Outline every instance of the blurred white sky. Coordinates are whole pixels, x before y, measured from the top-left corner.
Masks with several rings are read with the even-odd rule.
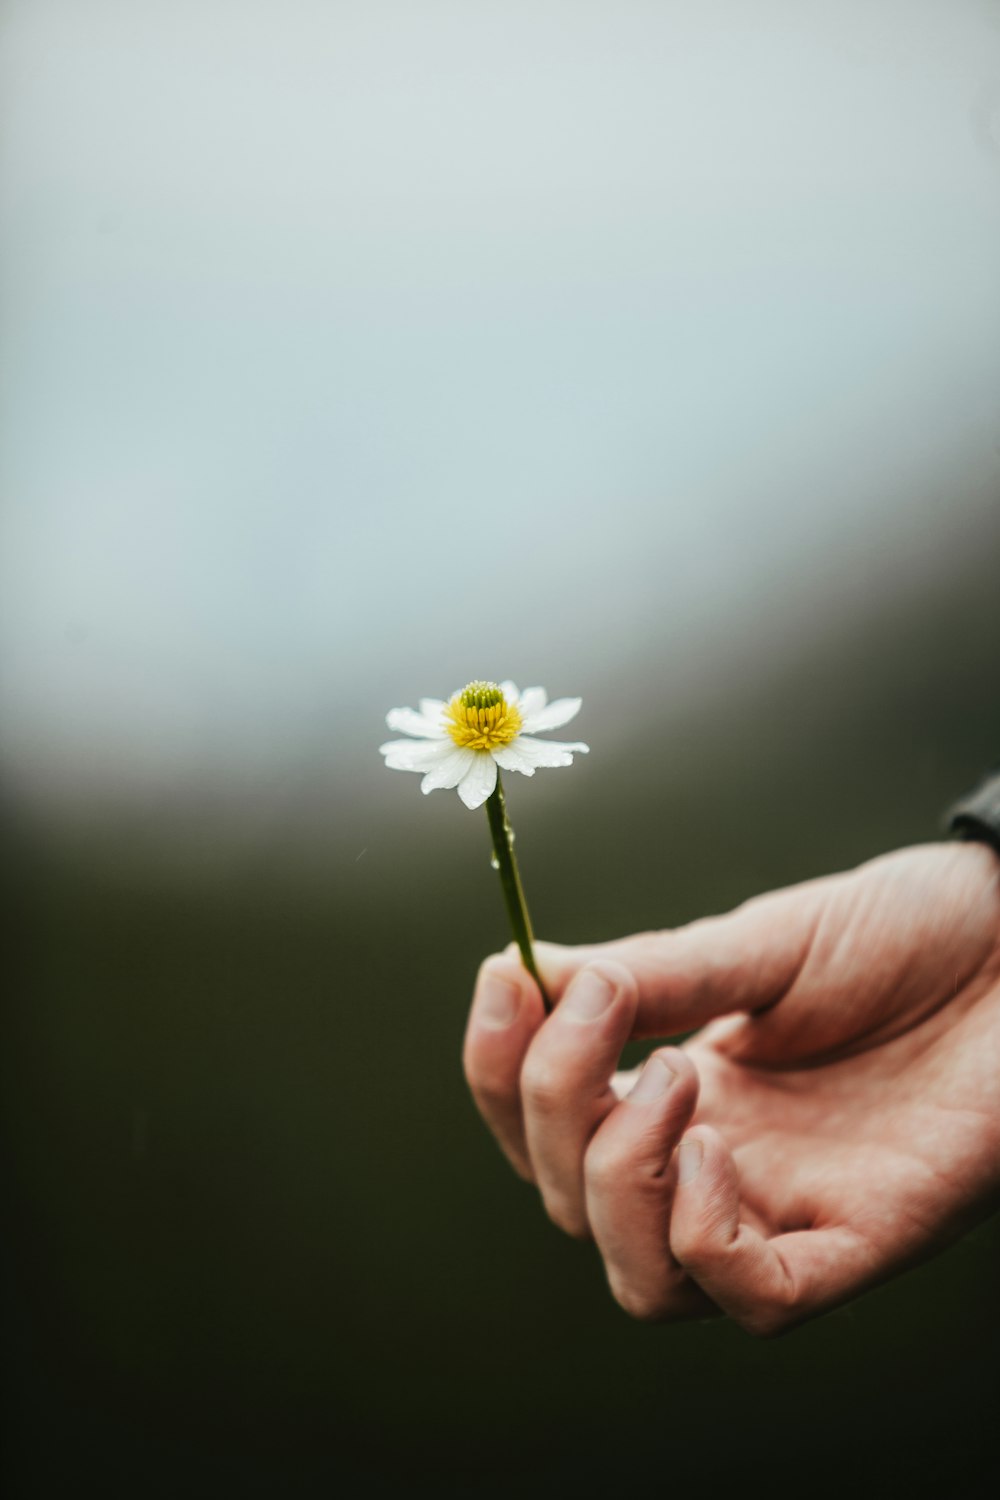
[[[670,685],[725,669],[726,644],[845,589],[867,555],[889,587],[928,534],[936,547],[997,488],[1000,466],[1000,5],[986,0],[508,0],[487,4],[316,0],[7,0],[0,10],[0,750],[7,776],[90,789],[326,746],[347,771],[380,740],[384,708],[491,674],[546,682],[555,693],[633,694],[640,664]]]

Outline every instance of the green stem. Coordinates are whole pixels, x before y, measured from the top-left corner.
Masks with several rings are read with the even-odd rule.
[[[496,788],[485,803],[494,850],[495,865],[499,873],[509,922],[525,968],[535,981],[539,989],[546,1012],[551,1012],[552,1004],[537,968],[534,957],[532,929],[513,849],[514,834],[508,819],[500,774],[498,767]]]

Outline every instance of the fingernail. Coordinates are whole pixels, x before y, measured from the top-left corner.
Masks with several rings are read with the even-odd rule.
[[[491,1029],[507,1029],[516,1018],[520,1008],[521,995],[519,987],[515,983],[496,974],[487,973],[481,981],[475,1007],[475,1016],[477,1023]]]
[[[664,1061],[655,1055],[647,1060],[633,1089],[627,1098],[639,1102],[649,1102],[663,1096],[676,1080],[676,1072]]]
[[[574,1020],[585,1022],[594,1021],[610,1007],[616,992],[611,982],[597,970],[583,970],[573,981],[567,991],[562,1007]]]
[[[696,1177],[702,1164],[703,1156],[703,1142],[697,1138],[689,1140],[682,1141],[677,1151],[677,1182],[682,1185],[688,1183]]]

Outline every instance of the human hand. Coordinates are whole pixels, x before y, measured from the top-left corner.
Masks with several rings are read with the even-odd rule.
[[[537,946],[540,970],[557,1004],[547,1019],[535,984],[510,952],[487,960],[480,972],[464,1050],[465,1073],[481,1112],[517,1171],[538,1186],[551,1219],[572,1235],[596,1239],[616,1299],[635,1317],[665,1319],[723,1311],[753,1333],[773,1334],[840,1302],[942,1247],[989,1212],[1000,1190],[1000,884],[995,854],[979,844],[926,845],[882,857],[855,870],[760,897],[725,916],[591,947]],[[631,1038],[677,1035],[702,1026],[683,1046],[657,1049],[639,1074],[615,1074],[622,1046]]]

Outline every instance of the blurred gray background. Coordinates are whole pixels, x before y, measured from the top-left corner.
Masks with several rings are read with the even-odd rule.
[[[8,939],[2,1045],[8,1475],[16,1494],[68,1494],[95,1476],[110,1494],[305,1494],[386,1482],[398,1493],[545,1494],[601,1482],[718,1488],[766,1472],[777,1487],[969,1496],[989,1492],[1000,1232],[988,1225],[931,1265],[772,1345],[724,1327],[638,1328],[611,1304],[593,1251],[562,1239],[496,1155],[463,1090],[457,1055],[476,963],[507,939],[482,816],[381,767],[384,711],[484,675],[582,697],[587,761],[507,788],[537,930],[569,942],[673,923],[938,832],[941,808],[1000,756],[1000,5],[994,0],[505,0],[505,4],[223,0],[2,0],[0,15],[0,738]]]

